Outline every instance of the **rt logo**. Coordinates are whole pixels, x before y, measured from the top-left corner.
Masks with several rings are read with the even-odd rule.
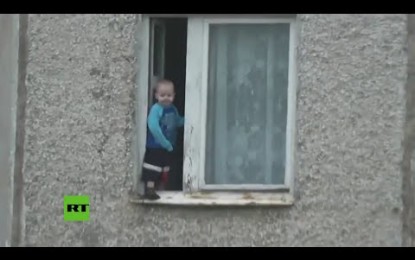
[[[90,196],[64,196],[64,221],[73,221],[71,222],[78,221],[89,221],[90,210],[89,197]]]

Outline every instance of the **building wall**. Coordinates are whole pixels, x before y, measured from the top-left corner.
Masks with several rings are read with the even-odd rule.
[[[415,247],[415,172],[414,168],[415,132],[415,57],[415,14],[408,14],[407,26],[408,30],[407,40],[408,50],[408,75],[405,89],[406,93],[406,117],[404,131],[405,134],[403,144],[403,150],[402,171],[403,175],[402,196],[403,207],[402,216],[403,224],[402,245]]]
[[[406,16],[393,14],[373,15],[352,14],[334,15],[299,15],[298,78],[296,180],[296,204],[288,208],[194,208],[141,206],[129,204],[127,195],[131,185],[133,160],[131,151],[132,137],[135,70],[134,41],[135,15],[35,15],[29,16],[29,51],[27,73],[27,107],[24,174],[25,180],[25,245],[40,246],[399,246],[401,242],[401,169],[404,110],[404,87],[406,79]],[[63,195],[85,194],[91,197],[91,221],[83,223],[63,223]]]

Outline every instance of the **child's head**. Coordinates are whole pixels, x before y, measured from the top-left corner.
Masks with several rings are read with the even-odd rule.
[[[175,95],[174,85],[172,81],[163,79],[158,81],[155,86],[155,97],[158,102],[159,103],[164,106],[167,106],[173,103],[173,102]]]

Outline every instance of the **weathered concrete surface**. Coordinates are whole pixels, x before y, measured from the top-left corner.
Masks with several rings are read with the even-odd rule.
[[[404,150],[402,170],[403,174],[403,183],[402,187],[403,193],[403,205],[404,205],[402,217],[403,217],[403,246],[415,246],[415,176],[414,161],[415,157],[414,153],[415,147],[415,15],[409,13],[407,25],[408,33],[408,77],[405,90],[406,90],[406,117],[404,133],[405,133],[404,144]]]
[[[297,202],[292,208],[282,209],[261,208],[225,209],[209,208],[143,207],[127,204],[127,191],[131,185],[132,158],[130,151],[133,107],[134,65],[134,15],[31,15],[29,20],[30,44],[27,85],[28,93],[25,153],[26,245],[45,246],[295,246],[399,246],[401,242],[401,169],[404,110],[404,86],[406,79],[406,15],[383,15],[299,15],[300,35],[298,53],[299,84],[297,112],[298,141],[296,178]],[[62,197],[69,194],[87,194],[91,196],[91,221],[87,223],[63,223]]]
[[[5,246],[10,246],[11,242],[13,193],[14,153],[15,149],[16,115],[16,110],[18,75],[19,24],[19,16],[10,14],[0,14],[0,106],[0,247]]]

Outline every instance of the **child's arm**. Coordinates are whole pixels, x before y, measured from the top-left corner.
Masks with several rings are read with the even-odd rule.
[[[183,127],[184,125],[184,117],[180,116],[180,114],[178,112],[177,108],[175,108],[176,112],[176,123],[177,127]]]
[[[153,106],[150,111],[150,113],[148,117],[148,126],[150,131],[154,137],[157,142],[164,148],[169,151],[173,150],[172,144],[167,140],[162,131],[159,124],[162,112],[160,107],[156,106]]]

